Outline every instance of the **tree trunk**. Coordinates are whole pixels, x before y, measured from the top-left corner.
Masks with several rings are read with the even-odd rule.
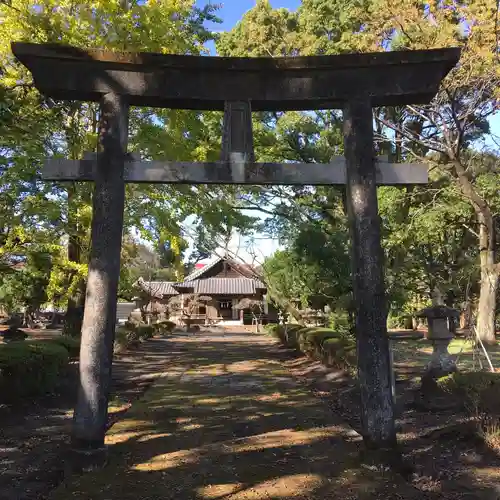
[[[64,321],[63,334],[75,337],[79,337],[81,333],[85,299],[85,283],[81,283],[74,295],[68,298],[66,311]],[[80,239],[78,235],[78,226],[72,214],[73,197],[75,196],[75,184],[67,189],[68,211],[68,230],[69,234],[67,254],[69,262],[81,263],[81,254]]]
[[[82,328],[85,300],[85,291],[84,293],[85,282],[82,282],[74,296],[70,297],[68,300],[64,321],[63,334],[75,337],[80,337]]]
[[[498,281],[498,277],[494,263],[494,251],[491,247],[491,242],[493,235],[489,234],[491,230],[485,222],[484,224],[484,218],[480,217],[479,241],[480,245],[480,268],[481,272],[479,302],[478,308],[477,327],[478,334],[480,338],[484,343],[495,344],[496,340],[495,333],[496,299]]]
[[[477,215],[479,224],[479,234],[480,268],[481,272],[477,327],[478,336],[484,343],[491,344],[496,343],[495,334],[496,296],[498,281],[498,270],[499,264],[495,264],[495,219],[490,207],[474,188],[469,178],[466,170],[459,160],[457,158],[452,162],[456,172],[461,190],[471,202]]]
[[[384,283],[380,220],[378,213],[376,178],[376,172],[373,155],[373,116],[370,100],[367,98],[347,103],[344,109],[344,147],[346,160],[347,186],[347,203],[351,242],[354,305],[356,309],[356,329],[359,381],[361,396],[361,414],[363,439],[368,448],[383,450],[392,450],[396,444],[394,404],[392,394],[392,378],[387,330],[387,308]]]

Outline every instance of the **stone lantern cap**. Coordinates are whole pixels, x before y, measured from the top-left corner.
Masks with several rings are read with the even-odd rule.
[[[428,319],[451,318],[459,318],[459,311],[450,307],[442,305],[437,305],[435,306],[427,307],[416,313],[416,317],[424,317]]]

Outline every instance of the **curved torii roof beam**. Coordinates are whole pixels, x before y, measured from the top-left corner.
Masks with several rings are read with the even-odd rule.
[[[428,103],[437,92],[440,82],[458,61],[461,50],[455,48],[428,50],[298,57],[259,58],[215,57],[145,53],[122,53],[100,50],[85,50],[70,46],[16,42],[11,44],[14,55],[32,72],[36,87],[44,94],[55,99],[70,100],[99,101],[103,95],[112,92],[128,96],[129,105],[180,109],[223,110],[226,101],[251,101],[252,111],[305,110],[341,108],[345,102],[357,96],[369,96],[373,106]]]

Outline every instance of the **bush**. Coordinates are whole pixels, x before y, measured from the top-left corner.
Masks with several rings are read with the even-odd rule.
[[[272,336],[276,336],[275,335],[276,330],[281,326],[275,323],[269,323],[265,325],[264,326],[264,331],[268,334]]]
[[[324,364],[340,369],[351,371],[355,368],[357,363],[356,344],[354,340],[346,339],[345,337],[339,336],[340,337],[326,339],[322,346],[322,360]]]
[[[300,325],[276,325],[268,330],[274,336],[285,346],[296,349],[312,358],[320,360],[325,364],[331,366],[341,369],[351,370],[356,364],[356,344],[355,340],[344,332],[339,333],[327,328],[317,327],[304,327]]]
[[[176,326],[176,325],[173,321],[165,320],[167,321],[162,321],[157,323],[153,325],[155,329],[156,333],[163,335],[167,334],[172,333],[172,332]]]
[[[471,412],[490,413],[496,413],[500,416],[500,373],[484,372],[456,372],[452,374],[438,379],[438,386],[443,390],[451,394],[455,394],[459,399],[463,401],[466,409]]]
[[[354,325],[351,324],[348,312],[344,310],[335,310],[330,313],[328,317],[328,325],[330,329],[341,334],[354,337],[353,328]]]
[[[133,341],[130,338],[130,331],[126,327],[122,326],[122,327],[117,328],[115,333],[114,350],[115,353],[120,353],[128,349]],[[138,339],[134,342],[138,343]]]
[[[114,352],[119,353],[131,348],[136,348],[142,342],[152,338],[155,332],[155,327],[151,325],[145,325],[135,326],[135,324],[127,323],[125,325],[117,328],[115,333]]]
[[[284,340],[284,345],[288,347],[293,349],[300,350],[299,339],[299,331],[305,327],[303,325],[293,324],[286,324],[281,331],[281,335]]]
[[[337,339],[342,337],[343,335],[330,329],[318,327],[311,327],[307,328],[303,328],[298,331],[299,349],[310,357],[320,358],[322,354],[322,347],[324,342],[328,339],[333,338]]]
[[[59,345],[65,348],[68,352],[70,358],[78,358],[80,353],[80,345],[81,343],[79,338],[72,337],[67,335],[62,335],[52,339],[44,341],[51,343]]]
[[[145,340],[151,339],[154,335],[155,331],[155,327],[151,325],[145,325],[141,326],[136,327],[136,333],[138,340],[144,341]]]
[[[5,400],[10,400],[28,396],[36,396],[51,392],[55,389],[68,364],[69,356],[66,348],[51,341],[36,341],[32,342],[17,342],[0,345],[0,393]]]

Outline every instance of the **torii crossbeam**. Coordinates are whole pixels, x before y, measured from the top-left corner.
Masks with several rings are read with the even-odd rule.
[[[386,323],[387,317],[376,188],[376,184],[413,184],[427,182],[427,172],[420,165],[393,165],[373,158],[373,107],[429,102],[437,92],[440,82],[458,61],[461,52],[457,49],[285,58],[227,58],[134,53],[119,53],[62,46],[12,43],[13,54],[32,72],[36,87],[44,94],[55,99],[101,102],[100,150],[97,158],[87,158],[77,162],[50,159],[44,171],[44,179],[94,181],[92,243],[81,345],[92,345],[91,349],[82,349],[80,361],[81,388],[74,418],[73,444],[80,449],[98,451],[103,449],[115,323],[116,300],[123,221],[125,182],[301,184],[345,184],[352,249],[353,290],[355,299],[359,381],[361,390],[363,437],[368,446],[386,447],[395,445],[394,413]],[[127,154],[128,110],[130,105],[206,110],[225,110],[223,144],[220,162],[197,164],[162,162],[141,162]],[[336,159],[327,165],[289,164],[258,164],[254,162],[250,111],[334,109],[343,109],[345,160]]]

